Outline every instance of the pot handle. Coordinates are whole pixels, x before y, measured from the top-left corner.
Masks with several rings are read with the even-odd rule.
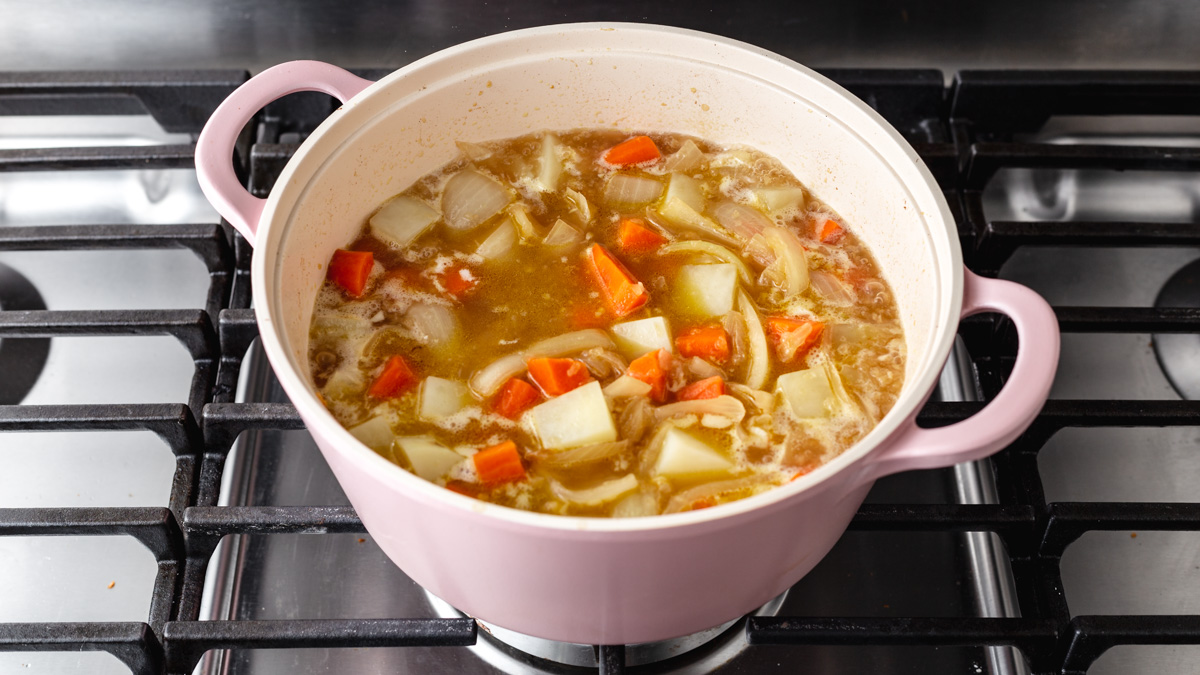
[[[292,61],[266,69],[240,86],[217,107],[198,137],[195,158],[198,180],[203,193],[221,215],[227,220],[253,245],[265,201],[249,193],[238,180],[233,170],[232,155],[237,138],[244,126],[259,109],[282,96],[302,91],[318,91],[334,96],[344,103],[373,83],[330,64],[316,61]]]
[[[1048,303],[1039,294],[1024,286],[1006,281],[981,277],[964,268],[963,317],[989,310],[1004,313],[1012,319],[1018,333],[1019,349],[1011,376],[995,399],[972,417],[948,426],[932,429],[918,428],[914,418],[896,440],[876,455],[864,474],[862,483],[905,470],[939,468],[987,457],[1014,441],[1033,421],[1047,398],[1054,378],[1059,355],[1060,338],[1056,316]]]

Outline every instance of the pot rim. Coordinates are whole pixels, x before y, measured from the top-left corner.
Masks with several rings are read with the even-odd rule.
[[[834,485],[837,478],[856,484],[866,472],[869,456],[884,449],[909,426],[934,387],[953,344],[963,302],[962,254],[953,215],[932,173],[901,134],[869,106],[827,78],[783,56],[737,40],[683,28],[637,23],[598,22],[550,25],[507,32],[480,38],[432,54],[397,70],[364,89],[315,130],[286,165],[266,201],[259,223],[258,249],[252,259],[251,272],[261,342],[281,384],[303,419],[360,470],[375,475],[391,489],[414,492],[433,505],[515,528],[592,533],[657,533],[733,519],[757,511],[768,512]],[[698,511],[633,518],[594,518],[537,513],[510,508],[463,496],[420,478],[379,455],[352,436],[316,398],[310,384],[288,354],[275,318],[282,315],[277,289],[280,282],[276,258],[291,216],[277,213],[283,195],[309,186],[293,181],[299,165],[311,163],[322,165],[359,131],[343,125],[341,118],[353,109],[368,105],[380,94],[433,67],[444,68],[446,62],[506,45],[517,58],[528,59],[540,40],[554,36],[554,51],[561,51],[564,36],[594,30],[645,33],[639,53],[700,62],[782,88],[779,77],[799,78],[807,87],[825,90],[849,103],[864,120],[834,119],[870,151],[905,189],[914,205],[936,205],[921,215],[930,233],[940,224],[945,231],[948,255],[936,269],[941,281],[935,304],[936,329],[932,331],[923,369],[907,382],[892,410],[859,442],[803,477],[753,496]],[[753,59],[755,69],[739,68],[715,56],[703,57],[698,47],[719,47]],[[688,55],[671,53],[653,37],[692,41],[697,49]],[[919,180],[907,179],[896,170],[901,159],[910,162]],[[333,150],[321,158],[308,156],[323,142]],[[912,198],[913,191],[929,191],[925,199]],[[876,139],[867,139],[859,129],[876,134]]]

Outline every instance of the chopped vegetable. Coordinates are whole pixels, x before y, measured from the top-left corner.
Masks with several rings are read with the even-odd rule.
[[[355,364],[341,366],[329,376],[322,390],[325,395],[334,398],[341,398],[362,392],[366,385],[363,375]]]
[[[704,160],[704,154],[696,144],[695,142],[689,139],[683,143],[678,151],[668,157],[664,165],[664,169],[670,172],[689,171],[697,167]]]
[[[636,476],[632,474],[627,474],[621,478],[610,480],[592,488],[575,490],[567,489],[558,482],[551,480],[550,486],[555,495],[567,502],[580,505],[593,506],[614,500],[638,488],[639,484]]]
[[[763,285],[772,286],[780,292],[785,300],[797,295],[808,287],[809,279],[807,260],[804,249],[797,238],[791,231],[777,227],[765,228],[761,236],[774,254],[776,259],[761,273],[760,281]]]
[[[473,162],[479,162],[487,159],[492,156],[492,151],[484,146],[474,143],[463,141],[456,141],[455,144],[467,159]]]
[[[748,363],[744,380],[745,384],[752,389],[760,389],[765,385],[770,369],[770,359],[767,340],[757,308],[747,294],[743,291],[738,290],[737,309],[744,318],[747,330],[748,352]]]
[[[416,376],[402,356],[398,355],[392,355],[385,364],[380,374],[370,386],[368,393],[373,398],[381,399],[394,397],[405,392],[417,382]]]
[[[586,197],[581,193],[568,187],[564,192],[564,197],[570,207],[571,212],[578,217],[581,224],[586,225],[591,221],[593,213],[590,205]]]
[[[542,137],[540,152],[538,158],[538,175],[536,181],[537,186],[541,192],[553,192],[557,190],[559,180],[563,171],[560,155],[562,147],[557,138],[552,134],[546,134]]]
[[[682,477],[726,471],[733,467],[732,463],[716,450],[703,441],[677,428],[671,428],[666,433],[663,444],[654,467],[654,473],[661,476],[672,477]]]
[[[723,246],[709,242],[694,240],[685,240],[671,243],[661,248],[658,254],[671,254],[680,253],[697,254],[711,256],[724,263],[733,264],[737,268],[739,280],[747,286],[753,286],[754,276],[746,265],[738,255]]]
[[[480,482],[487,484],[501,483],[524,479],[526,474],[517,446],[514,441],[508,440],[498,444],[481,450],[471,457]]]
[[[610,411],[599,382],[593,381],[530,409],[528,415],[542,448],[554,450],[564,449],[617,440],[617,434]]]
[[[615,518],[643,517],[656,515],[658,511],[656,500],[649,495],[638,492],[629,494],[614,505],[611,516]]]
[[[547,453],[536,453],[531,458],[541,466],[556,468],[562,468],[579,464],[589,463],[612,458],[628,452],[630,448],[630,440],[617,441],[595,444]]]
[[[372,235],[381,240],[399,248],[404,248],[423,233],[441,217],[436,210],[418,199],[406,196],[398,196],[385,203],[369,220]]]
[[[477,254],[488,260],[494,260],[504,257],[511,251],[517,240],[517,230],[512,218],[507,218],[475,249]]]
[[[834,275],[823,271],[810,271],[810,279],[811,287],[823,298],[829,303],[840,306],[849,306],[855,303],[855,296],[849,287]]]
[[[394,439],[394,435],[391,429],[390,422],[386,414],[379,414],[355,426],[348,428],[349,432],[357,439],[365,445],[377,451],[384,451],[390,448]]]
[[[615,316],[624,317],[644,305],[649,300],[649,295],[642,283],[636,280],[613,255],[598,244],[594,244],[589,248],[588,256],[592,271],[610,309]]]
[[[643,355],[630,363],[627,373],[630,376],[648,384],[651,388],[650,395],[651,399],[660,403],[666,401],[667,385],[667,374],[672,359],[667,349],[659,349]]]
[[[841,240],[844,234],[843,228],[835,221],[831,219],[827,219],[819,226],[818,237],[821,242],[827,244],[834,244]]]
[[[493,410],[500,415],[512,419],[516,419],[528,408],[539,400],[541,396],[535,387],[522,379],[512,378],[505,383],[493,405]]]
[[[690,415],[715,416],[724,418],[736,424],[741,422],[746,413],[744,404],[736,398],[728,395],[723,395],[713,398],[681,401],[658,407],[655,411],[655,416],[659,421],[682,415]]]
[[[340,286],[353,297],[361,297],[364,291],[374,264],[373,254],[368,251],[353,251],[338,249],[334,253],[329,263],[327,279]]]
[[[621,220],[618,229],[618,240],[620,249],[626,253],[633,254],[651,251],[667,243],[668,239],[655,231],[645,226],[645,221],[639,218],[627,218]]]
[[[798,209],[803,208],[805,201],[805,194],[803,188],[791,186],[761,188],[753,191],[756,200],[767,213],[775,214],[788,209]]]
[[[723,379],[719,376],[713,376],[693,383],[686,386],[677,392],[677,399],[681,401],[694,400],[711,399],[725,394],[725,384]]]
[[[671,173],[669,180],[666,193],[663,200],[665,204],[677,198],[697,213],[701,213],[705,210],[706,200],[701,182],[685,174],[679,173]]]
[[[661,158],[661,153],[653,140],[649,136],[641,135],[629,139],[607,150],[602,157],[605,162],[612,165],[621,167],[651,162]]]
[[[518,202],[507,207],[506,211],[514,224],[519,238],[525,242],[532,242],[542,238],[543,228],[532,216],[529,208],[526,204]]]
[[[728,480],[705,483],[681,492],[672,497],[663,513],[674,513],[714,506],[721,502],[722,497],[728,500],[731,495],[735,496],[755,492],[769,484],[766,476],[759,474]]]
[[[719,325],[707,325],[688,329],[676,337],[675,343],[677,351],[684,357],[698,356],[722,363],[729,359],[730,351],[728,336],[723,327]]]
[[[442,209],[445,222],[453,230],[464,231],[472,229],[483,223],[495,215],[512,201],[513,196],[510,190],[495,180],[473,169],[468,168],[461,171],[447,182],[443,190],[442,201]]]
[[[725,263],[714,264],[684,265],[679,268],[673,287],[679,307],[690,313],[705,317],[721,316],[732,310],[738,282],[738,269],[736,265]]]
[[[645,382],[630,375],[622,375],[614,380],[603,388],[603,392],[607,398],[621,398],[635,396],[649,396],[652,391],[652,386]]]
[[[562,219],[558,219],[547,234],[543,242],[546,246],[565,246],[578,243],[584,240],[583,234]]]
[[[659,349],[671,350],[673,345],[669,325],[665,317],[656,316],[650,318],[624,322],[612,326],[611,330],[614,336],[618,348],[623,355],[630,359],[634,359],[644,354]]]
[[[801,358],[814,346],[821,335],[824,325],[819,321],[804,318],[792,317],[768,317],[766,321],[767,325],[767,332],[775,344],[777,356],[781,362],[788,363],[797,358]]]
[[[401,437],[396,439],[396,445],[401,449],[418,476],[430,481],[435,481],[446,475],[451,468],[463,461],[462,456],[438,443],[430,437],[422,436],[418,437]]]
[[[473,292],[478,284],[478,280],[466,265],[456,264],[448,267],[438,275],[438,279],[445,291],[456,300],[462,300]]]
[[[587,382],[591,379],[586,366],[578,360],[563,358],[542,358],[531,358],[527,363],[529,375],[547,396],[552,397],[559,396],[573,390]]]
[[[654,179],[618,173],[611,176],[606,184],[603,196],[604,202],[610,205],[620,207],[637,207],[652,203],[663,193],[663,186],[661,182]]]
[[[458,329],[458,323],[452,311],[446,306],[434,304],[416,304],[411,307],[405,315],[405,323],[414,338],[423,343],[432,346],[442,346],[451,342],[456,336]]]
[[[712,209],[713,217],[723,226],[744,240],[749,240],[760,233],[766,228],[775,225],[772,221],[755,208],[733,202],[723,202]]]
[[[658,212],[661,217],[674,226],[692,231],[696,233],[710,237],[722,243],[733,245],[739,245],[738,238],[723,226],[704,216],[681,199],[677,197],[665,200]]]
[[[518,376],[526,371],[526,362],[529,358],[562,356],[598,347],[612,349],[615,345],[605,332],[595,329],[586,329],[552,337],[534,344],[528,348],[500,358],[472,375],[469,384],[474,392],[484,398],[491,396],[510,378]]]
[[[826,370],[823,366],[787,373],[777,379],[776,390],[788,404],[793,414],[800,419],[823,417],[828,415],[835,400]]]
[[[423,381],[418,391],[418,415],[425,420],[436,421],[449,417],[457,413],[469,404],[472,400],[465,385],[459,382],[438,377],[430,376]]]

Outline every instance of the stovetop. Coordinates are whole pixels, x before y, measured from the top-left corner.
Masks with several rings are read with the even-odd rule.
[[[949,78],[930,70],[840,70],[827,72],[895,124],[932,168],[955,211],[968,268],[1029,284],[1054,304],[1064,333],[1062,365],[1049,402],[1028,433],[989,462],[948,471],[907,473],[880,482],[833,553],[768,615],[745,618],[708,646],[654,666],[625,666],[617,649],[597,649],[598,666],[583,670],[523,657],[429,597],[382,556],[337,488],[258,352],[248,279],[249,248],[203,203],[191,167],[194,137],[214,104],[246,77],[238,71],[0,74],[0,457],[0,672],[439,672],[676,672],[1075,673],[1192,672],[1200,655],[1200,465],[1195,462],[1200,403],[1181,399],[1165,373],[1189,370],[1159,362],[1155,341],[1200,350],[1200,310],[1153,307],[1165,282],[1199,256],[1200,128],[1187,115],[1200,109],[1200,73],[962,71]],[[971,414],[997,393],[1012,363],[1016,338],[1005,319],[984,315],[962,323],[962,367],[946,376],[945,401],[931,402],[920,415],[924,424],[946,424]],[[303,136],[332,108],[331,99],[295,94],[263,111],[244,133],[236,161],[248,185],[262,195]]]

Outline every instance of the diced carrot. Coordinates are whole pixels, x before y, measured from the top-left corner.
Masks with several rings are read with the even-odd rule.
[[[332,282],[340,286],[353,297],[361,297],[374,264],[373,255],[370,251],[352,251],[339,249],[334,252],[328,267],[327,278]]]
[[[417,377],[402,356],[394,355],[387,360],[382,371],[369,388],[368,392],[370,396],[378,399],[389,398],[399,395],[417,383]]]
[[[643,135],[631,138],[607,150],[603,156],[604,161],[615,166],[625,166],[647,162],[659,159],[661,154],[655,143],[650,137]]]
[[[626,316],[644,305],[649,300],[649,295],[642,283],[636,280],[612,254],[598,244],[593,244],[587,253],[593,273],[611,311],[618,318]]]
[[[493,406],[496,413],[511,419],[515,419],[541,397],[536,388],[524,380],[517,378],[512,378],[505,383],[498,394]]]
[[[791,317],[772,317],[766,318],[767,332],[775,343],[777,353],[782,361],[789,362],[799,357],[803,357],[816,343],[822,334],[824,324],[818,321],[807,319]]]
[[[725,394],[725,384],[723,380],[720,376],[713,376],[690,384],[681,389],[677,393],[677,397],[679,401],[706,399],[715,398]]]
[[[696,500],[691,504],[690,510],[698,510],[712,507],[717,505],[716,497],[708,496]]]
[[[478,281],[466,265],[452,265],[438,275],[442,286],[448,294],[460,302],[476,288]]]
[[[712,360],[719,363],[726,361],[730,356],[730,347],[728,335],[721,325],[709,325],[690,328],[676,337],[675,345],[681,356],[688,357],[698,356]]]
[[[542,358],[529,359],[527,363],[530,376],[548,397],[558,396],[568,392],[591,380],[586,365],[576,359],[562,358]]]
[[[618,231],[618,240],[620,249],[627,253],[640,253],[654,250],[668,242],[667,238],[655,231],[645,226],[645,222],[638,218],[621,219]]]
[[[473,461],[479,480],[483,483],[499,483],[523,479],[526,475],[517,446],[513,441],[509,440],[479,451],[473,457]]]
[[[671,357],[670,353],[663,349],[659,349],[636,358],[630,364],[627,370],[628,375],[650,385],[651,389],[650,396],[653,401],[660,403],[665,402],[667,390],[667,372],[670,367]]]
[[[827,219],[818,227],[818,238],[822,243],[831,244],[838,242],[844,234],[843,228],[835,221],[831,219]]]
[[[812,472],[816,467],[816,465],[811,465],[800,468],[789,480],[789,482],[795,481],[799,478]]]

